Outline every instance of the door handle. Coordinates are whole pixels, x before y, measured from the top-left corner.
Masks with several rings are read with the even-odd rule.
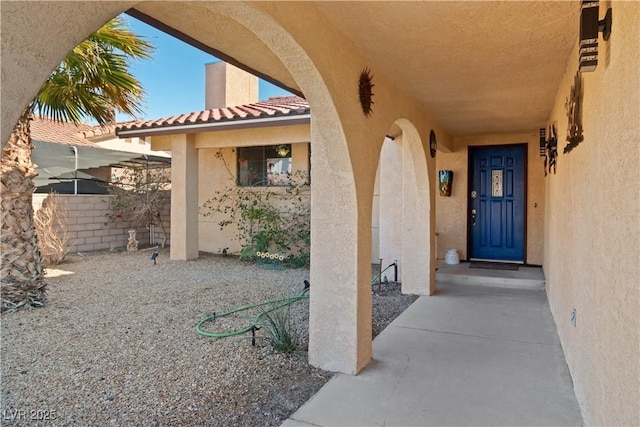
[[[472,226],[475,226],[476,224],[476,218],[477,212],[475,208],[474,207],[471,211]]]

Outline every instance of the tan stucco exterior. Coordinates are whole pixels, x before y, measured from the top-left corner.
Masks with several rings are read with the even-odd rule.
[[[222,62],[206,64],[205,71],[205,109],[221,108],[225,107],[250,104],[258,101],[258,78],[232,65]]]
[[[557,122],[559,145],[557,174],[548,176],[545,183],[544,270],[547,282],[547,294],[574,383],[575,391],[586,425],[638,425],[640,421],[640,149],[640,29],[640,2],[613,2],[614,30],[608,43],[602,43],[598,67],[594,72],[583,74],[584,99],[583,108],[584,141],[567,154],[563,154],[567,125],[565,106],[577,68],[577,51],[571,55],[549,122]],[[576,310],[576,327],[570,322],[572,309]]]
[[[291,144],[292,172],[309,173],[309,155],[310,125],[293,125],[288,126],[260,127],[245,129],[202,132],[189,135],[197,155],[191,159],[197,163],[194,170],[198,170],[197,187],[180,187],[174,183],[173,188],[185,192],[196,194],[198,209],[197,231],[189,236],[181,235],[185,239],[193,239],[199,251],[215,253],[226,252],[231,254],[240,252],[241,246],[237,234],[237,226],[233,224],[221,229],[219,222],[225,218],[220,214],[209,214],[208,210],[201,209],[204,204],[229,188],[236,187],[237,147]],[[150,138],[152,147],[157,150],[170,150],[176,138],[187,138],[186,134],[155,136]],[[171,214],[177,223],[183,222],[177,217],[188,213],[181,208]],[[275,192],[285,192],[284,188],[273,187]],[[304,192],[303,197],[310,198],[309,190]],[[180,236],[176,236],[176,242],[180,240]]]
[[[172,241],[170,252],[171,259],[180,260],[190,260],[198,257],[198,187],[199,180],[198,161],[198,150],[196,149],[193,135],[180,134],[170,136],[172,158],[171,179],[172,187],[171,210],[171,234],[179,237]],[[183,191],[174,191],[179,188]]]
[[[237,152],[235,148],[212,148],[199,150],[199,206],[212,199],[220,193],[224,193],[227,189],[236,187],[236,172]],[[237,235],[237,223],[221,229],[219,222],[229,218],[225,215],[218,213],[207,215],[201,210],[199,217],[198,247],[202,251],[213,253],[221,253],[225,248],[227,253],[234,254],[239,253],[242,247]],[[297,172],[307,174],[309,169],[308,154],[309,143],[297,143],[291,145],[292,174],[295,176]],[[270,187],[269,191],[273,194],[281,195],[286,207],[287,194],[286,188]],[[309,201],[310,195],[308,188],[303,190],[299,195]],[[252,145],[256,146],[261,145],[260,140],[254,140]],[[259,191],[262,189],[256,187],[251,191]],[[278,200],[274,197],[272,201],[277,204]]]
[[[543,178],[537,143],[537,129],[557,120],[561,140],[567,125],[563,107],[576,71],[579,2],[500,2],[495,4],[456,2],[449,13],[447,2],[351,4],[340,13],[339,4],[304,2],[237,2],[141,3],[138,9],[303,92],[311,105],[312,193],[312,246],[309,359],[313,366],[355,374],[371,360],[371,307],[370,272],[374,183],[384,136],[395,122],[403,129],[403,144],[409,140],[412,182],[409,188],[417,203],[403,215],[423,218],[418,234],[403,231],[403,243],[424,266],[417,293],[430,293],[434,286],[435,234],[438,230],[440,257],[448,246],[464,250],[467,242],[458,225],[465,223],[466,148],[470,145],[529,142],[527,262],[544,266],[549,300],[586,424],[635,426],[639,420],[640,296],[638,290],[640,241],[639,124],[640,3],[634,2],[601,2],[613,8],[613,31],[608,42],[601,41],[600,63],[594,73],[584,74],[584,142],[568,154],[559,154],[557,174]],[[2,2],[2,139],[7,137],[13,124],[48,73],[78,41],[135,2],[22,3]],[[396,30],[394,38],[372,41],[382,30],[373,25],[386,19],[349,20],[354,8],[366,18],[381,16],[399,24],[389,28],[403,28],[418,19],[429,34],[422,37]],[[370,66],[375,80],[374,113],[370,119],[363,115],[355,92],[359,73]],[[436,171],[445,167],[455,171],[453,198],[441,201],[435,190]],[[172,152],[182,149],[191,160],[198,141],[172,141]],[[436,162],[428,154],[429,130],[435,130],[440,148]],[[181,160],[178,179],[194,182]],[[447,16],[439,30],[423,20]],[[576,328],[568,321],[573,307],[577,313]],[[393,61],[399,47],[411,53]],[[187,256],[192,247],[180,249]],[[403,256],[403,263],[417,263]],[[183,206],[195,206],[190,198]]]

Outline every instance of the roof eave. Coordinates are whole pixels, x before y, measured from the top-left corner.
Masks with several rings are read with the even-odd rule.
[[[186,124],[153,127],[140,129],[116,129],[116,135],[119,137],[134,137],[155,136],[189,133],[211,132],[216,131],[272,127],[279,126],[290,126],[310,123],[310,113],[289,116],[239,120]]]

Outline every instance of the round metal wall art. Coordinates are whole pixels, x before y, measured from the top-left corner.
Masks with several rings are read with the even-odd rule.
[[[372,106],[374,103],[372,100],[373,95],[372,88],[375,86],[372,83],[372,76],[369,68],[365,68],[361,73],[359,79],[359,97],[361,106],[364,113],[366,117],[370,116],[372,112]]]
[[[436,136],[434,130],[431,130],[430,133],[430,139],[429,137],[430,143],[430,153],[432,158],[436,156],[437,147],[437,143]]]

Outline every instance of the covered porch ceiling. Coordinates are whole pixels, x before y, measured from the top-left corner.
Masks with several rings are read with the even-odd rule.
[[[383,73],[402,92],[416,99],[423,107],[428,116],[452,136],[461,136],[530,131],[544,126],[549,116],[557,89],[571,53],[577,42],[580,5],[578,1],[514,1],[338,2],[305,2],[310,14],[321,14],[334,27],[327,31],[340,31],[369,59],[373,74]],[[299,90],[292,77],[271,51],[246,29],[238,30],[228,20],[222,25],[211,25],[211,20],[225,21],[213,11],[202,9],[197,2],[181,3],[180,17],[176,18],[174,2],[145,2],[135,6],[134,16],[145,17],[153,24],[198,44],[211,48],[229,60],[293,90]],[[232,31],[235,37],[224,37],[223,33]],[[198,32],[196,28],[208,28],[206,33]]]

